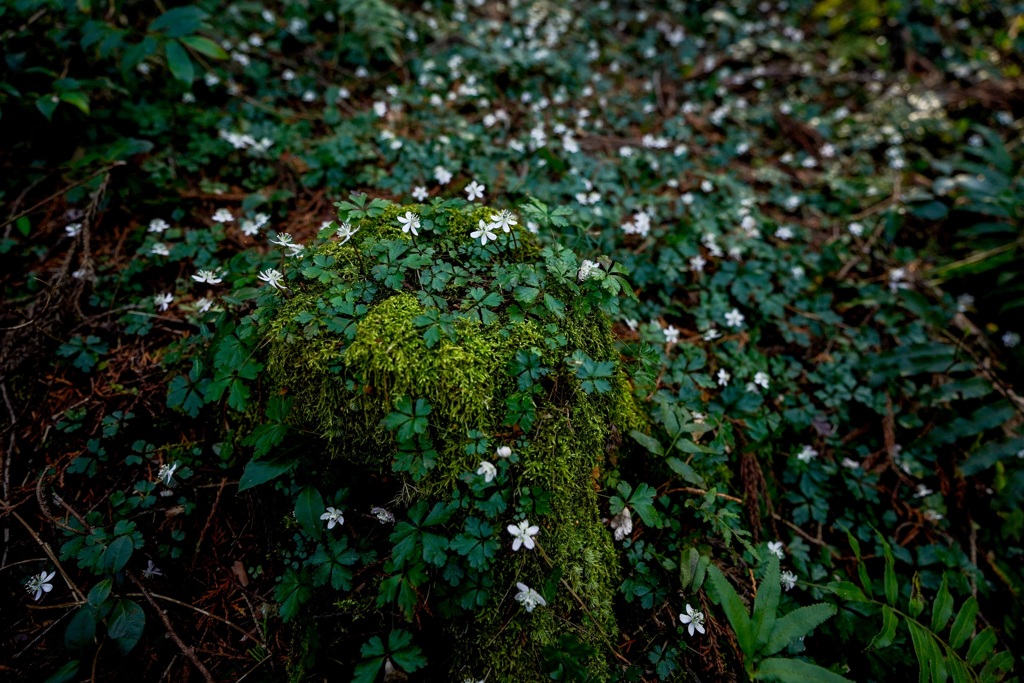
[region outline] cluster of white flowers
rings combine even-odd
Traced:
[[[503,210],[498,213],[490,215],[490,223],[480,219],[478,229],[470,233],[470,238],[475,240],[480,239],[481,245],[485,246],[489,241],[497,241],[497,231],[500,230],[506,233],[511,233],[513,227],[518,225],[518,220],[511,211]]]
[[[272,139],[264,136],[258,141],[252,135],[225,130],[219,130],[219,137],[226,141],[236,149],[250,149],[259,153],[265,153],[274,144]]]
[[[270,216],[264,213],[258,213],[251,219],[242,220],[241,227],[242,232],[247,236],[255,236],[259,231],[263,227],[269,222]]]
[[[651,215],[645,211],[639,211],[633,215],[632,220],[622,224],[621,229],[627,234],[636,234],[642,237],[646,237],[650,232],[652,221]]]

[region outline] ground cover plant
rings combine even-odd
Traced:
[[[977,2],[599,3],[498,2],[106,3],[18,0],[0,7],[0,224],[3,597],[4,680],[201,680],[1014,681],[1020,642],[1024,473],[1021,375],[1022,47],[1020,7]]]

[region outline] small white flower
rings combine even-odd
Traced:
[[[841,462],[841,466],[853,470],[861,468],[861,463],[848,457],[844,457]]]
[[[382,507],[375,506],[371,508],[370,512],[376,517],[381,524],[390,523],[395,523],[395,516],[389,511]]]
[[[942,520],[944,517],[944,515],[935,510],[931,509],[927,509],[924,513],[924,518],[929,521],[933,522]]]
[[[726,313],[725,318],[726,323],[729,327],[738,328],[742,326],[745,319],[744,315],[738,311],[739,310],[735,308]]]
[[[216,222],[223,223],[231,222],[234,220],[234,216],[232,214],[229,210],[225,208],[221,208],[216,211],[212,216],[212,220]]]
[[[153,233],[161,233],[169,229],[169,225],[163,218],[155,218],[150,221],[148,228],[148,232]]]
[[[509,458],[512,454],[512,449],[508,446],[501,446],[496,449],[495,455],[501,458]]]
[[[818,451],[809,445],[804,445],[796,457],[802,462],[807,463],[819,455]]]
[[[446,185],[453,179],[453,174],[443,167],[441,166],[434,167],[434,179],[441,185]]]
[[[421,202],[425,201],[429,196],[428,192],[425,186],[416,186],[412,192],[412,196],[416,201]]]
[[[621,541],[632,533],[633,527],[631,511],[628,507],[624,507],[618,514],[614,516],[610,522],[610,526],[614,531],[614,539],[616,542]]]
[[[49,582],[53,580],[55,572],[46,573],[44,569],[39,575],[34,575],[27,580],[25,584],[26,590],[30,593],[34,593],[33,599],[37,601],[41,598],[43,594],[51,591],[54,587]]]
[[[150,558],[147,567],[143,571],[143,578],[150,579],[156,576],[162,576],[162,572],[154,563]]]
[[[382,101],[377,101],[373,103],[373,109],[375,114],[379,117],[383,117],[387,114],[388,108],[387,103]]]
[[[267,283],[272,287],[279,289],[288,289],[282,283],[284,275],[280,271],[271,268],[263,271],[258,274],[258,279]]]
[[[160,293],[162,294],[155,295],[153,299],[154,304],[159,311],[167,311],[174,298],[171,293]]]
[[[964,313],[974,307],[975,302],[975,298],[972,294],[965,293],[957,297],[957,309],[959,313]]]
[[[218,284],[222,282],[222,278],[219,277],[215,271],[201,269],[194,275],[190,277],[198,283],[203,283],[205,282],[212,285]]]
[[[292,237],[289,233],[279,233],[275,239],[271,239],[270,242],[271,243],[282,247],[289,248],[294,244]]]
[[[701,612],[696,610],[688,604],[686,606],[686,614],[680,614],[680,620],[683,625],[687,627],[690,636],[693,636],[695,631],[705,635],[706,632],[704,627],[705,615]]]
[[[518,222],[514,214],[511,211],[503,210],[498,213],[491,215],[491,219],[496,229],[499,228],[506,233],[510,233],[513,226],[517,226]]]
[[[195,304],[197,311],[202,314],[208,312],[212,306],[213,301],[205,297],[203,297],[196,301]]]
[[[535,590],[522,583],[517,582],[516,586],[520,592],[515,595],[515,601],[522,603],[527,612],[532,612],[537,605],[546,606],[547,604],[543,597]]]
[[[785,555],[784,549],[784,545],[782,541],[773,541],[767,543],[768,551],[776,555],[780,559],[784,559]]]
[[[593,275],[594,271],[600,269],[600,264],[596,262],[584,259],[578,272],[578,281],[581,282],[589,278]]]
[[[714,187],[710,180],[706,179],[702,181],[700,186],[702,191],[706,193],[709,193],[713,191]]]
[[[1012,331],[1008,331],[1002,335],[1001,340],[1004,346],[1009,349],[1015,348],[1021,342],[1021,335]]]
[[[714,327],[710,328],[704,333],[703,338],[706,341],[712,341],[721,337],[721,332]]]
[[[484,477],[485,482],[489,483],[492,482],[497,474],[497,469],[495,465],[488,461],[481,461],[480,465],[476,472],[476,474]]]
[[[707,262],[704,258],[699,255],[694,256],[689,259],[690,269],[694,272],[703,272]]]
[[[780,582],[783,589],[788,592],[790,590],[796,585],[797,577],[793,572],[786,570],[781,573],[780,578]]]
[[[252,237],[258,234],[259,228],[255,221],[248,219],[244,219],[241,224],[241,229],[244,235]]]
[[[497,225],[492,223],[486,223],[482,218],[479,222],[479,229],[470,233],[471,239],[479,239],[482,246],[486,246],[488,241],[497,241],[497,236],[494,231]]]
[[[466,192],[468,201],[472,202],[483,198],[484,194],[485,186],[480,184],[475,179],[463,190]]]
[[[923,484],[919,484],[914,495],[915,498],[924,498],[934,493],[935,492]]]
[[[753,383],[765,389],[769,389],[769,377],[767,373],[760,371],[755,374],[753,379]]]
[[[723,368],[718,371],[717,376],[717,382],[720,386],[724,387],[728,385],[731,379],[731,375],[728,371]]]
[[[334,528],[337,525],[345,524],[344,523],[343,511],[340,510],[333,507],[327,507],[325,512],[320,517],[321,520],[325,520],[328,522],[327,526],[329,530]]]
[[[65,226],[65,231],[67,236],[73,238],[79,235],[81,231],[82,227],[82,223],[74,222],[76,223],[71,223]]]
[[[514,538],[512,547],[513,551],[517,551],[521,546],[525,546],[526,548],[531,550],[535,547],[535,543],[532,537],[539,532],[539,526],[531,526],[528,520],[524,520],[516,524],[507,526],[507,530]]]
[[[678,342],[679,336],[679,330],[672,325],[669,325],[668,327],[662,330],[666,344],[674,344]]]
[[[414,236],[418,236],[418,230],[420,227],[420,216],[411,212],[406,212],[403,216],[399,216],[397,220],[401,225],[402,233],[410,233]]]
[[[344,244],[352,238],[357,231],[358,233],[359,228],[354,228],[347,222],[343,222],[338,228],[336,235],[343,238],[339,244]]]
[[[173,481],[173,476],[178,467],[178,463],[166,464],[167,463],[161,465],[157,475],[158,480],[164,483],[165,486],[170,487]]]
[[[794,233],[792,229],[788,226],[780,226],[775,233],[775,237],[779,239],[784,241],[792,239],[794,237]]]
[[[159,242],[155,242],[151,248],[151,254],[159,256],[169,256],[169,250],[166,244]]]
[[[864,231],[864,227],[861,223],[857,222],[853,222],[848,225],[848,230],[853,236],[858,237],[862,236]]]

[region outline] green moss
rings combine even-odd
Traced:
[[[641,427],[643,419],[621,370],[608,394],[585,394],[563,359],[576,348],[598,361],[618,360],[608,320],[568,292],[558,294],[568,305],[563,319],[529,317],[512,323],[504,310],[489,326],[468,318],[456,319],[454,340],[446,337],[429,349],[414,320],[426,310],[415,293],[382,288],[351,340],[324,334],[306,340],[296,331],[295,315],[314,309],[329,292],[314,282],[282,304],[267,328],[267,367],[273,390],[294,397],[292,419],[296,426],[325,438],[332,455],[389,472],[394,451],[394,436],[380,425],[400,397],[424,398],[431,404],[430,425],[438,463],[417,485],[418,495],[435,499],[449,497],[460,485],[462,473],[475,471],[482,457],[467,454],[464,447],[470,430],[478,430],[507,444],[515,440],[519,462],[508,471],[513,499],[535,489],[550,495],[550,513],[530,520],[541,526],[538,551],[513,553],[504,527],[512,521],[512,508],[493,522],[501,548],[488,576],[494,583],[485,606],[447,621],[458,645],[456,676],[468,672],[493,682],[548,680],[540,652],[568,631],[598,651],[589,666],[595,681],[609,678],[608,652],[619,637],[612,606],[618,579],[617,555],[609,533],[600,519],[595,480],[619,432]],[[537,419],[527,435],[503,425],[507,400],[518,388],[506,369],[518,349],[540,348],[544,365],[552,369],[536,399]],[[379,217],[360,222],[358,240],[320,248],[338,259],[338,276],[347,282],[368,274],[367,251],[375,239],[410,239],[395,226],[397,217],[411,208],[390,206]],[[465,211],[447,211],[434,217],[455,243],[468,243],[468,233],[493,213],[484,207]],[[538,589],[550,583],[554,597],[547,606],[528,614],[514,599],[517,581]],[[505,252],[506,260],[534,259],[540,251],[524,233],[515,247]],[[463,294],[445,289],[451,307],[456,308]],[[557,334],[565,337],[565,347],[550,342]]]

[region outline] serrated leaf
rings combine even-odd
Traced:
[[[665,452],[663,447],[658,440],[637,430],[631,430],[630,435],[633,439],[646,448],[650,452],[657,455],[664,455]]]
[[[872,640],[868,646],[869,649],[881,649],[887,647],[892,644],[895,636],[898,620],[896,613],[887,605],[882,605],[883,622],[882,629]]]
[[[746,653],[754,652],[755,635],[751,621],[738,594],[721,571],[716,565],[712,564],[708,568],[709,577],[728,620],[732,627],[742,651]]]
[[[818,603],[810,606],[801,607],[777,619],[767,646],[763,649],[762,654],[769,655],[780,651],[796,639],[808,635],[812,630],[835,614],[836,610],[834,605],[823,603]]]
[[[326,510],[322,496],[314,486],[307,486],[298,495],[295,506],[295,517],[303,531],[311,538],[320,539],[323,535],[323,522],[320,518]]]
[[[758,587],[752,614],[753,627],[756,635],[756,648],[762,648],[768,643],[776,621],[776,616],[781,589],[779,558],[773,553],[769,553],[768,564],[765,576]]]
[[[818,665],[800,660],[783,658],[769,658],[760,662],[752,677],[757,680],[776,681],[780,683],[852,683],[849,679],[834,673]]]
[[[972,595],[965,602],[959,611],[950,629],[949,645],[955,650],[960,648],[973,631],[976,617],[978,612],[978,602]]]

